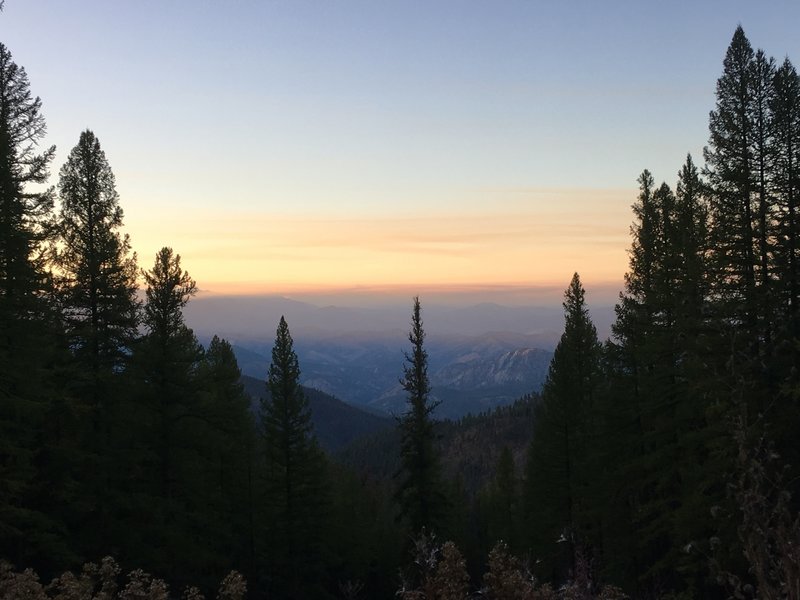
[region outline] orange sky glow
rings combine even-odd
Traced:
[[[129,210],[125,220],[142,267],[147,268],[154,253],[166,243],[182,255],[183,264],[204,291],[221,294],[302,293],[365,289],[374,293],[389,289],[421,287],[468,291],[483,286],[566,286],[573,272],[578,271],[587,285],[621,281],[627,262],[631,206],[636,190],[532,190],[486,191],[487,203],[467,202],[460,208],[452,203],[448,211],[429,212],[335,215],[275,214],[195,211],[191,216],[172,214],[167,210],[141,214]]]

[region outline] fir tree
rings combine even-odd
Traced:
[[[176,442],[177,422],[186,418],[190,411],[189,405],[194,401],[195,380],[194,375],[197,365],[202,356],[202,351],[192,331],[185,325],[182,312],[189,300],[196,292],[196,283],[181,266],[180,255],[174,254],[171,248],[164,247],[157,253],[153,269],[142,273],[147,284],[143,320],[148,334],[140,341],[137,351],[141,373],[148,386],[155,418],[155,429],[159,460],[159,490],[162,498],[170,498],[177,490],[177,475],[175,471],[173,447]]]
[[[138,310],[135,256],[131,256],[129,238],[119,233],[123,217],[112,171],[95,135],[87,130],[81,134],[78,144],[70,153],[60,173],[59,188],[61,207],[57,228],[58,241],[56,262],[61,276],[61,300],[68,338],[76,359],[75,379],[79,382],[76,393],[91,403],[96,419],[109,408],[100,406],[114,395],[108,387],[108,381],[123,365],[136,335]]]
[[[798,238],[800,231],[800,177],[800,78],[788,57],[776,71],[774,82],[774,94],[771,105],[774,131],[774,160],[775,170],[773,177],[778,206],[776,252],[776,267],[782,275],[778,279],[778,301],[782,313],[787,316],[783,337],[800,337],[800,311],[797,306],[800,301],[800,242]]]
[[[277,331],[267,378],[268,398],[262,401],[262,418],[267,464],[267,516],[272,525],[269,542],[271,548],[274,592],[288,598],[302,598],[310,594],[321,578],[321,557],[323,542],[326,504],[325,461],[314,437],[308,401],[300,385],[300,367],[286,320],[282,316]]]
[[[565,328],[553,356],[543,390],[541,403],[536,412],[533,438],[529,450],[526,471],[525,507],[528,520],[528,536],[538,557],[554,556],[553,541],[560,538],[567,542],[566,561],[571,566],[574,543],[584,540],[589,532],[589,456],[593,434],[591,420],[600,373],[600,345],[585,303],[585,294],[579,276],[576,272],[564,295]],[[560,560],[547,561],[558,573],[564,566]]]
[[[0,42],[0,554],[17,561],[29,561],[34,556],[51,560],[67,554],[63,544],[63,524],[58,523],[50,509],[56,506],[62,490],[45,471],[58,467],[59,448],[63,441],[58,432],[64,404],[53,369],[62,361],[56,311],[48,300],[52,290],[46,268],[46,244],[51,240],[53,196],[51,189],[39,190],[35,187],[45,183],[55,147],[40,149],[46,130],[40,99],[32,96],[26,71],[14,62],[8,49]]]
[[[776,72],[772,105],[774,136],[774,168],[773,179],[777,205],[775,255],[777,322],[776,330],[777,338],[773,368],[780,383],[780,402],[773,420],[777,426],[777,432],[781,439],[780,452],[787,463],[795,466],[795,474],[800,464],[800,446],[794,441],[800,424],[799,400],[800,378],[796,366],[800,362],[800,210],[800,78],[788,57]],[[794,478],[797,482],[792,490],[797,504],[800,505],[800,478]]]
[[[402,478],[396,496],[400,505],[402,515],[407,519],[412,531],[418,532],[425,528],[431,531],[441,524],[445,503],[440,477],[439,464],[434,442],[433,413],[439,402],[430,399],[430,383],[428,375],[428,356],[424,346],[424,334],[419,297],[414,297],[411,327],[408,339],[412,346],[411,353],[405,356],[404,375],[400,382],[407,394],[408,409],[399,422],[401,434],[401,470],[396,474]]]
[[[634,209],[630,263],[613,328],[615,342],[607,346],[609,386],[601,403],[605,436],[617,442],[604,445],[606,465],[614,465],[608,476],[604,554],[614,581],[631,575],[644,592],[666,582],[671,590],[694,584],[690,581],[699,571],[694,564],[681,569],[679,578],[672,565],[683,562],[678,549],[694,536],[704,535],[705,520],[698,514],[709,508],[709,476],[708,443],[713,435],[707,427],[708,368],[701,365],[713,348],[707,321],[705,188],[690,156],[679,174],[677,196],[665,183],[653,191],[652,178],[646,170],[640,179],[641,191]],[[630,546],[637,549],[635,553],[625,552]]]
[[[756,139],[753,100],[755,54],[741,27],[737,27],[725,57],[723,75],[717,80],[716,107],[709,117],[709,145],[704,151],[710,194],[711,293],[719,323],[730,330],[730,336],[735,335],[735,329],[743,329],[744,335],[737,335],[736,346],[752,355],[759,350],[759,307],[757,285],[756,241],[761,237],[756,228],[758,222],[754,208],[754,195],[760,183],[756,178],[756,160],[763,157],[754,157],[754,143]]]
[[[203,507],[198,505],[198,498],[202,498],[202,478],[197,473],[198,458],[206,444],[207,411],[204,406],[199,373],[204,352],[192,331],[184,322],[183,309],[196,291],[196,283],[181,266],[181,257],[165,246],[156,255],[153,267],[142,274],[147,285],[142,319],[146,334],[136,343],[131,361],[132,385],[124,419],[127,428],[119,432],[123,443],[132,446],[126,458],[133,463],[128,469],[136,476],[125,479],[119,486],[133,486],[131,513],[148,515],[142,521],[148,525],[122,534],[136,550],[138,563],[150,568],[157,565],[163,571],[189,578],[201,571],[208,559],[206,547],[190,542],[204,525]]]

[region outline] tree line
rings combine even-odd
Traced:
[[[800,565],[796,551],[800,533],[797,521],[800,411],[798,286],[800,171],[800,79],[788,58],[779,64],[751,46],[740,26],[727,50],[716,91],[716,105],[709,115],[709,141],[704,151],[705,166],[699,169],[688,155],[673,188],[642,171],[631,231],[630,265],[616,311],[612,339],[601,345],[585,305],[584,290],[576,273],[565,295],[565,331],[555,352],[539,406],[519,497],[519,523],[526,536],[514,542],[518,549],[532,548],[555,580],[574,578],[576,556],[590,556],[600,576],[639,597],[714,597],[726,587],[737,597],[798,598]]]
[[[157,252],[151,269],[141,269],[128,237],[122,232],[123,218],[113,172],[95,133],[84,130],[60,170],[57,186],[46,187],[55,147],[41,148],[46,131],[40,99],[32,95],[26,73],[0,43],[0,557],[48,576],[110,554],[126,568],[145,568],[180,588],[188,584],[212,587],[233,567],[247,575],[254,597],[326,597],[341,579],[368,579],[375,570],[375,553],[364,557],[383,523],[366,518],[381,495],[328,461],[313,438],[307,402],[299,385],[299,368],[287,322],[280,320],[260,406],[253,407],[240,382],[241,375],[230,343],[215,336],[204,349],[183,319],[183,310],[198,288],[176,252],[167,246]],[[339,528],[359,529],[363,538],[351,547]]]

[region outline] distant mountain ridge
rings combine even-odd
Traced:
[[[442,401],[436,413],[436,417],[454,419],[470,413],[475,414],[510,403],[520,397],[541,390],[553,353],[535,347],[536,337],[510,333],[492,333],[481,336],[439,336],[427,344],[433,399]],[[341,335],[315,340],[296,340],[295,346],[300,362],[302,384],[343,400],[349,404],[384,413],[398,415],[405,411],[406,396],[400,383],[404,361],[404,334],[384,335]],[[264,381],[268,366],[272,340],[235,344],[234,348],[242,373]]]
[[[397,333],[403,341],[409,326],[411,294],[407,303],[376,304],[371,306],[321,306],[278,296],[222,296],[200,293],[187,306],[184,312],[187,323],[200,336],[218,335],[242,343],[274,338],[275,329],[281,316],[285,316],[295,339],[326,339],[343,334],[364,334],[373,338],[376,334]],[[483,336],[490,332],[514,332],[536,338],[533,347],[551,349],[555,347],[563,329],[563,312],[560,290],[556,300],[537,305],[505,305],[489,302],[467,305],[448,305],[422,300],[425,330],[431,339],[441,336]],[[601,338],[609,333],[615,315],[612,305],[592,305],[592,314]]]
[[[218,296],[202,294],[188,305],[185,312],[187,321],[203,343],[218,335],[232,342],[242,373],[263,381],[266,375],[278,320],[283,314],[289,323],[300,363],[302,385],[319,390],[354,406],[387,414],[401,414],[405,409],[406,398],[398,379],[402,377],[409,319],[409,307],[396,304],[378,304],[371,307],[323,306],[276,296]],[[563,309],[560,305],[530,306],[506,306],[489,302],[469,305],[449,306],[433,303],[422,306],[433,398],[441,401],[435,417],[452,419],[508,404],[522,396],[539,391],[545,379],[554,348],[563,327]],[[599,309],[609,323],[614,311]]]

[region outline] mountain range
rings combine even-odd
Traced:
[[[455,419],[470,413],[476,414],[498,406],[509,404],[521,396],[541,390],[553,352],[533,347],[536,341],[529,336],[506,333],[467,337],[441,337],[427,345],[432,400],[440,402],[435,417]],[[342,335],[316,340],[298,340],[295,345],[301,368],[301,385],[318,390],[352,405],[386,415],[398,415],[405,411],[406,395],[400,382],[403,373],[404,355],[400,340],[383,336]],[[272,340],[252,341],[233,345],[243,374],[264,382],[269,361]]]
[[[232,343],[243,374],[264,381],[278,321],[284,315],[290,325],[301,368],[301,384],[352,405],[388,416],[404,413],[406,397],[399,380],[403,377],[404,357],[409,345],[407,336],[410,308],[396,304],[365,307],[320,306],[276,296],[201,296],[187,305],[185,318],[203,343],[216,334]],[[540,390],[563,325],[563,309],[559,306],[506,306],[490,303],[462,306],[431,305],[423,308],[432,398],[440,403],[434,416],[453,419],[508,404],[520,397]]]

